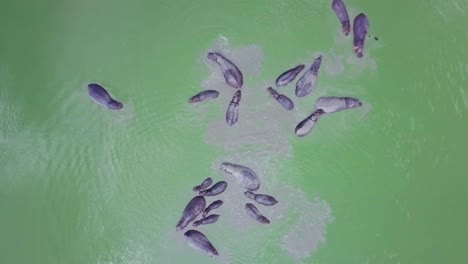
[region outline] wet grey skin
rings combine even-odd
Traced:
[[[201,251],[207,253],[210,257],[218,256],[218,252],[205,235],[200,232],[196,230],[189,230],[184,233],[184,235],[190,247]]]
[[[273,197],[268,195],[262,194],[256,194],[250,191],[246,191],[245,193],[244,191],[244,195],[250,199],[254,200],[260,204],[268,206],[272,206],[278,203],[278,201]]]
[[[282,94],[279,94],[276,90],[271,87],[268,87],[267,90],[272,97],[276,99],[276,101],[280,103],[286,110],[291,110],[294,108],[294,104],[292,100],[288,97]]]
[[[231,126],[233,126],[238,121],[239,109],[239,105],[241,98],[241,90],[237,90],[234,94],[226,112],[226,122]]]
[[[215,90],[205,90],[189,98],[188,102],[192,104],[192,103],[196,103],[201,102],[207,100],[215,99],[219,96],[219,92]]]
[[[362,102],[359,100],[355,98],[349,97],[321,97],[319,98],[318,98],[315,104],[316,109],[321,109],[326,113],[332,113],[344,110],[349,109],[360,107],[362,106]]]
[[[223,181],[219,181],[221,182],[218,182],[209,189],[203,190],[199,192],[199,195],[204,196],[215,196],[222,193],[226,190],[227,186],[227,182]]]
[[[245,209],[248,215],[253,219],[263,224],[269,224],[270,222],[271,221],[260,213],[256,206],[251,203],[246,203],[245,205]]]
[[[202,191],[203,190],[209,187],[212,183],[213,182],[211,177],[209,177],[205,179],[200,185],[193,187],[193,191],[196,192]]]
[[[276,80],[276,85],[279,87],[283,87],[287,85],[294,80],[297,76],[305,67],[304,63],[299,65],[286,71],[279,76]]]
[[[226,83],[230,85],[230,86],[234,88],[241,89],[243,84],[243,76],[241,72],[237,66],[231,61],[219,53],[215,52],[208,52],[207,57],[208,59],[212,60],[217,63],[220,67],[223,73]]]
[[[218,200],[213,202],[203,211],[202,217],[204,217],[213,210],[218,208],[223,205],[223,201],[222,200]]]
[[[342,0],[333,0],[332,3],[332,8],[340,21],[342,25],[342,30],[345,36],[349,36],[348,35],[350,31],[350,23],[348,13],[345,5]]]
[[[354,37],[353,40],[354,50],[358,58],[362,58],[363,56],[364,43],[368,30],[369,26],[369,22],[365,14],[361,13],[355,17],[353,23],[353,33]]]
[[[317,109],[310,115],[298,124],[295,129],[295,134],[300,137],[302,137],[306,135],[311,132],[311,131],[315,126],[317,122],[320,118],[325,112],[321,109]]]
[[[196,227],[200,225],[206,225],[211,224],[217,222],[218,219],[220,215],[215,214],[211,214],[213,215],[210,215],[194,222],[193,223],[193,227]]]
[[[188,203],[184,210],[180,220],[179,221],[176,227],[176,230],[179,231],[183,229],[192,221],[204,210],[206,205],[206,201],[204,197],[202,196],[196,196]]]
[[[304,73],[298,81],[297,80],[295,92],[296,96],[301,97],[303,97],[307,95],[311,92],[315,85],[317,80],[319,68],[320,68],[322,59],[322,54],[315,59],[314,60],[310,68],[306,71]]]
[[[242,165],[225,162],[221,164],[220,169],[225,172],[233,176],[242,187],[250,191],[255,191],[259,189],[260,187],[260,182],[258,177],[255,172],[251,169]]]
[[[89,85],[88,83],[88,92],[90,96],[96,103],[106,107],[109,109],[114,110],[119,110],[123,108],[123,104],[120,102],[112,98],[109,94],[105,88],[98,84],[94,83],[90,83]]]

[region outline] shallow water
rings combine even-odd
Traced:
[[[363,11],[369,17],[370,28],[362,59],[357,59],[352,50],[352,36],[344,37],[330,1],[288,1],[224,2],[207,0],[198,3],[159,1],[63,1],[46,4],[3,3],[0,9],[1,31],[4,38],[0,45],[0,190],[0,263],[390,263],[462,263],[468,260],[465,250],[468,235],[466,210],[461,210],[468,200],[465,189],[467,135],[468,81],[466,13],[468,6],[464,1],[419,0],[410,2],[345,1],[351,18]],[[197,228],[209,238],[221,254],[214,259],[189,247],[180,233],[174,229],[186,204],[195,194],[191,189],[207,177],[230,184],[224,193],[208,200],[224,199],[225,204],[214,212],[221,214],[217,223]],[[261,181],[260,193],[272,194],[280,202],[273,207],[256,206],[272,222],[268,225],[258,224],[245,214],[244,204],[249,201],[236,181],[218,169],[223,161],[242,164],[255,170]],[[277,90],[294,100],[295,109],[287,112],[265,91],[281,73],[300,63],[309,66],[318,54],[324,55],[316,86],[309,96],[301,98],[294,97],[295,81]],[[206,52],[218,50],[234,61],[244,73],[244,84],[238,123],[230,128],[225,121],[225,112],[235,90],[225,83],[218,66],[206,58]],[[363,107],[323,116],[309,135],[301,139],[294,135],[294,126],[313,111],[315,100],[322,96],[348,96],[361,99]],[[86,85],[91,82],[101,83],[125,107],[120,111],[110,111],[94,103],[87,94]],[[217,99],[194,105],[187,104],[188,98],[204,89],[215,89],[221,93]]]

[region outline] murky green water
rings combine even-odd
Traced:
[[[0,263],[377,263],[462,263],[468,261],[467,251],[466,170],[468,88],[467,21],[467,1],[347,1],[350,17],[365,11],[370,21],[370,34],[380,40],[366,39],[364,58],[358,61],[353,54],[351,36],[343,37],[329,1],[93,1],[86,0],[42,3],[20,1],[0,3],[0,110]],[[195,195],[190,189],[208,176],[229,182],[228,190],[220,196],[226,204],[219,209],[220,219],[216,224],[199,228],[219,250],[220,256],[213,259],[188,247],[175,226],[185,205]],[[238,162],[252,167],[262,180],[262,192],[275,195],[280,202],[276,207],[259,207],[273,222],[269,225],[256,224],[241,211],[246,200],[233,180],[217,169],[222,161]],[[267,95],[266,89],[282,71],[300,63],[310,64],[318,53],[325,54],[316,89],[308,96],[300,99],[294,96],[293,85],[278,90],[294,99],[296,109],[288,113]],[[231,129],[224,122],[225,110],[234,90],[225,85],[217,69],[205,59],[206,51],[219,48],[230,54],[244,72],[245,82],[239,123]],[[333,96],[356,96],[364,102],[364,107],[331,115],[321,119],[312,133],[301,139],[294,135],[294,126],[312,110],[316,97]],[[85,88],[88,82],[100,82],[125,104],[123,111],[113,112],[92,103]],[[186,99],[205,88],[215,88],[220,91],[219,99],[197,105],[188,105]]]

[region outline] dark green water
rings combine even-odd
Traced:
[[[467,22],[468,3],[464,1],[346,1],[350,17],[365,11],[370,21],[369,35],[380,37],[366,39],[364,58],[359,61],[353,54],[351,36],[343,37],[329,1],[95,1],[84,0],[43,2],[12,1],[0,3],[0,111],[0,263],[362,263],[463,263],[468,261],[466,173],[468,87]],[[226,204],[219,209],[220,219],[216,224],[200,228],[218,249],[220,256],[213,259],[188,247],[175,226],[185,205],[194,194],[190,189],[208,176],[229,182],[228,190],[222,196]],[[280,202],[275,208],[259,207],[273,222],[268,226],[256,224],[242,210],[245,199],[233,180],[219,171],[219,164],[224,161],[238,162],[252,167],[262,180],[262,191],[276,196]],[[288,113],[267,95],[266,89],[282,71],[301,62],[308,65],[319,52],[324,58],[316,89],[307,98],[294,97],[293,85],[278,90],[292,98],[297,106]],[[233,57],[245,74],[240,122],[230,129],[224,122],[226,107],[234,90],[225,85],[218,69],[204,58],[207,51],[221,48]],[[363,107],[330,115],[322,119],[308,136],[300,139],[294,135],[294,125],[312,111],[314,101],[321,96],[354,96],[365,102]],[[125,104],[123,111],[113,112],[92,103],[85,87],[88,82],[100,82]],[[214,88],[220,91],[219,99],[197,105],[188,105],[186,99],[205,88]]]

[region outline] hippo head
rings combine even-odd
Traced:
[[[354,98],[348,97],[346,97],[345,100],[346,106],[349,108],[353,108],[362,106],[362,102],[359,100]]]
[[[200,98],[200,96],[196,95],[194,96],[190,98],[189,97],[188,103],[196,103],[201,101]]]
[[[244,191],[244,195],[249,198],[252,199],[256,198],[255,197],[255,194],[254,193],[250,191],[246,191],[245,193]]]
[[[213,52],[208,52],[207,57],[207,58],[211,60],[216,61],[218,60],[218,56],[217,53]]]
[[[233,173],[233,164],[226,162],[225,162],[221,164],[220,169],[225,172],[230,174]]]
[[[363,52],[362,54],[363,48],[363,42],[361,41],[356,41],[354,45],[354,50],[358,58],[362,58],[363,56]]]
[[[349,36],[348,35],[350,31],[350,25],[348,20],[346,23],[343,23],[342,28],[342,30],[345,36]]]
[[[110,109],[117,110],[121,110],[119,109],[123,108],[123,104],[122,103],[115,100],[110,100],[112,101],[108,102],[107,107]]]

